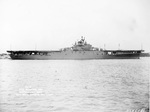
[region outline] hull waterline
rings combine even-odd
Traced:
[[[112,55],[107,55],[102,52],[97,52],[93,53],[87,52],[82,52],[84,53],[78,52],[79,53],[75,52],[76,53],[70,52],[72,53],[66,52],[68,53],[53,53],[45,55],[14,55],[10,54],[10,56],[12,59],[25,60],[85,60],[100,59],[139,59],[140,54],[128,54]]]
[[[10,53],[10,57],[13,59],[28,60],[82,60],[99,59],[139,59],[140,55],[142,51],[143,50],[104,50],[100,48],[92,47],[92,45],[87,43],[83,38],[82,36],[81,40],[76,43],[71,47],[64,48],[60,50],[56,51],[8,51],[6,52]]]

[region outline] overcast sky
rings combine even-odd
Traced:
[[[141,49],[141,45],[143,45],[143,49],[149,52],[150,50],[150,0],[0,0],[0,52],[6,52],[6,50],[51,50],[55,50],[66,47],[70,47],[74,42],[78,40],[83,36],[86,38],[87,43],[91,44],[95,47],[103,47],[105,43],[107,49],[118,49],[118,44],[120,44],[120,49]]]

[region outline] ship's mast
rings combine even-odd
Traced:
[[[120,44],[118,44],[118,50],[120,50]]]
[[[141,42],[141,50],[143,50],[143,44]]]

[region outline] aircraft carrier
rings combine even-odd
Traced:
[[[64,48],[56,51],[49,50],[49,51],[32,50],[28,51],[23,50],[13,51],[11,50],[7,51],[12,59],[27,60],[82,60],[99,59],[139,59],[140,57],[141,52],[143,52],[143,50],[106,50],[99,48],[101,49],[92,46],[92,45],[87,43],[85,40],[85,38],[81,37],[81,40],[78,41],[71,47]]]

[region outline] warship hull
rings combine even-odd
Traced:
[[[10,53],[10,57],[13,59],[30,60],[81,60],[98,59],[139,59],[140,55],[142,51],[143,50],[105,50],[94,47],[90,44],[89,44],[84,40],[86,39],[82,37],[81,40],[76,43],[71,47],[64,48],[60,50],[54,51],[8,51],[6,52]]]
[[[130,52],[131,53],[124,52],[126,51],[120,53],[119,55],[119,53],[115,54],[112,54],[112,51],[109,55],[108,53],[110,52],[106,51],[8,51],[10,54],[11,59],[28,60],[82,60],[99,59],[139,59],[140,55],[140,53],[132,53]]]

